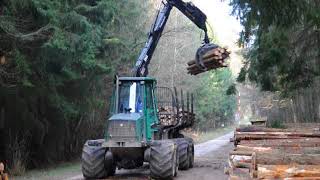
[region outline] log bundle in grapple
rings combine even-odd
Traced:
[[[225,67],[227,67],[225,60],[226,59],[228,58],[231,52],[228,49],[219,47],[217,45],[217,47],[209,51],[203,55],[202,60],[203,63],[206,68],[207,69],[202,69],[197,62],[197,60],[192,60],[187,63],[188,64],[187,71],[188,69],[188,74],[195,75],[211,70],[220,68]]]
[[[230,175],[230,179],[273,179],[296,178],[298,177],[302,179],[320,179],[320,134],[319,129],[309,128],[302,128],[280,129],[250,126],[249,127],[239,128],[236,129],[233,140],[235,144],[235,148],[229,153],[229,166],[225,172]]]
[[[159,115],[160,123],[165,126],[173,125],[177,123],[177,119],[175,117],[174,111],[173,107],[169,106],[165,106],[157,108],[159,109]]]

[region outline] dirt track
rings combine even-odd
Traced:
[[[179,180],[195,180],[193,179],[202,180],[212,180],[210,179],[223,180],[228,178],[223,172],[226,161],[228,157],[228,153],[230,149],[234,146],[229,142],[229,138],[233,136],[233,133],[230,133],[215,139],[195,146],[195,164],[194,168],[186,171],[179,171],[177,177],[174,179]],[[107,179],[122,179],[120,180],[128,179],[132,180],[133,179],[138,180],[145,179],[149,179],[149,175],[148,164],[139,169],[129,170],[117,170],[116,175]],[[78,175],[67,179],[68,180],[83,180],[82,175]]]
[[[187,171],[180,171],[176,179],[179,180],[213,180],[211,179],[220,180],[229,179],[224,173],[224,168],[227,162],[228,153],[233,146],[229,141],[230,137],[233,137],[233,132],[213,140],[200,144],[196,145],[195,150],[195,164],[194,168]]]

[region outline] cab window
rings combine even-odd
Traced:
[[[142,90],[141,85],[140,83],[136,82],[121,82],[121,83],[119,86],[119,99],[118,112],[123,113],[127,111],[139,113],[142,112],[143,108],[143,102],[141,90]]]

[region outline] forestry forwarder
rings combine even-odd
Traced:
[[[181,129],[192,126],[194,122],[193,105],[193,96],[191,96],[191,109],[188,96],[187,100],[187,111],[184,111],[183,94],[179,104],[176,88],[174,92],[167,88],[156,88],[156,80],[147,76],[149,63],[154,52],[173,7],[175,7],[179,10],[201,29],[205,32],[204,43],[197,52],[197,57],[209,50],[217,46],[209,43],[206,25],[206,15],[191,3],[186,3],[181,0],[163,0],[162,6],[157,15],[144,48],[143,48],[134,68],[134,77],[117,77],[115,91],[112,100],[111,111],[111,115],[106,124],[105,136],[104,139],[94,140],[88,140],[83,147],[82,160],[82,172],[85,178],[102,178],[114,175],[116,167],[128,169],[136,168],[142,166],[144,162],[149,162],[151,178],[160,179],[172,179],[177,173],[178,169],[185,170],[193,167],[194,157],[194,144],[192,139],[183,136],[180,132]],[[196,58],[198,67],[205,70],[206,68],[200,58]],[[167,123],[163,123],[162,117],[167,117]],[[163,109],[170,109],[165,113],[161,114]],[[190,108],[192,112],[188,112]]]

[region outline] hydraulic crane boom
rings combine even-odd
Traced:
[[[204,41],[205,45],[210,43],[207,32],[206,23],[207,18],[205,14],[201,10],[195,6],[190,2],[185,2],[181,0],[163,0],[161,9],[159,10],[154,23],[149,33],[147,41],[138,58],[133,71],[133,75],[137,77],[144,77],[148,75],[148,66],[150,62],[156,47],[158,43],[171,12],[172,8],[175,7],[180,11],[202,30],[203,30],[205,34]]]

